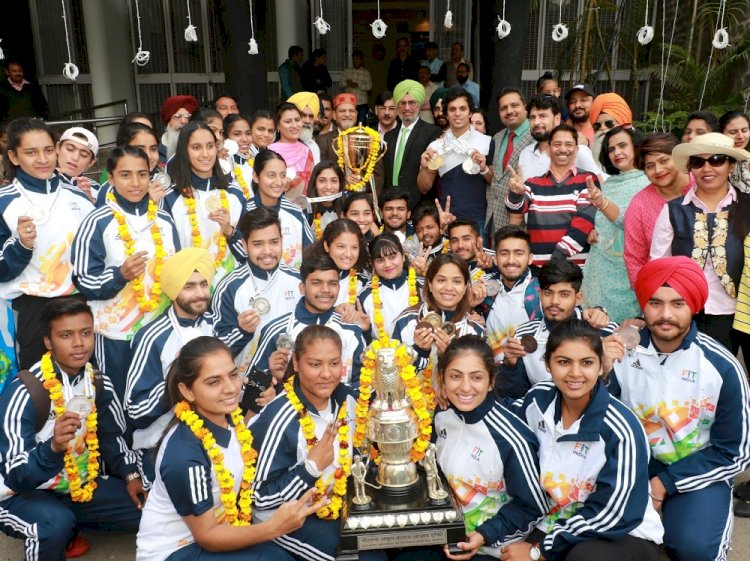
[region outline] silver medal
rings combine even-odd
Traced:
[[[253,300],[251,304],[252,308],[257,311],[260,316],[265,315],[271,310],[271,306],[270,301],[263,297],[258,297]]]
[[[66,410],[78,414],[81,419],[86,419],[92,410],[92,405],[90,401],[87,397],[80,395],[76,395],[67,402]]]
[[[404,240],[403,247],[406,253],[411,255],[416,253],[418,248],[416,242],[413,237],[410,236]]]
[[[286,168],[286,177],[291,181],[293,181],[297,176],[297,172],[295,168],[291,166]]]
[[[276,342],[277,349],[283,349],[294,350],[294,340],[290,334],[286,333],[282,333],[277,337]]]
[[[48,216],[48,212],[43,208],[36,206],[32,206],[26,211],[25,215],[29,217],[35,225],[39,225],[46,222]]]
[[[163,172],[159,172],[155,174],[151,180],[151,182],[155,183],[165,189],[171,185],[171,177],[167,173]]]
[[[470,175],[474,175],[478,174],[480,170],[480,166],[474,162],[472,158],[468,157],[462,162],[462,168],[464,172]]]
[[[226,150],[230,158],[237,154],[239,150],[239,146],[237,142],[232,139],[227,139],[223,141],[222,148]]]
[[[497,295],[500,291],[501,287],[501,282],[496,279],[490,279],[486,281],[486,288],[488,296],[493,297]]]
[[[640,342],[640,335],[639,331],[636,327],[632,325],[628,325],[619,329],[618,334],[621,338],[625,346],[626,350],[631,351],[637,347]]]

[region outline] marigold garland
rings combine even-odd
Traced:
[[[357,297],[357,285],[358,281],[357,272],[353,267],[349,272],[348,287],[348,304],[355,305]]]
[[[444,254],[448,253],[450,249],[450,240],[446,238],[443,242],[442,247],[441,253]]]
[[[349,449],[349,426],[347,420],[347,412],[346,401],[341,404],[337,419],[337,423],[339,451],[339,466],[334,473],[334,481],[330,504],[320,509],[317,514],[320,519],[334,520],[339,518],[340,513],[347,490],[347,479],[351,472],[351,455]],[[294,389],[294,382],[295,376],[291,376],[284,384],[287,398],[297,415],[307,446],[308,451],[319,442],[315,434],[315,425],[306,408],[301,402]],[[324,496],[328,495],[327,486],[321,477],[315,481],[316,493],[312,501],[317,502]]]
[[[241,166],[235,163],[234,168],[234,172],[235,178],[237,182],[240,186],[245,200],[250,200],[253,195],[247,182],[244,177]]]
[[[361,447],[366,437],[368,420],[369,400],[372,390],[372,383],[377,361],[377,351],[384,348],[395,348],[395,362],[399,370],[399,374],[406,386],[408,395],[418,420],[419,433],[412,446],[410,456],[413,461],[421,461],[430,442],[432,431],[432,415],[433,409],[429,409],[429,404],[435,397],[427,397],[423,391],[426,386],[424,382],[421,388],[409,350],[406,345],[395,339],[374,340],[365,352],[360,373],[360,393],[356,408],[355,431],[353,443],[355,447]],[[371,457],[377,461],[377,451],[372,447],[370,453]],[[430,377],[429,389],[427,395],[434,394]]]
[[[203,247],[203,240],[198,220],[196,209],[196,198],[194,195],[190,197],[183,197],[189,220],[191,227],[191,232],[192,246],[200,248]],[[214,262],[216,268],[220,267],[227,255],[227,243],[225,235],[220,235],[218,242],[218,252]],[[222,208],[229,211],[229,207],[227,195],[223,188],[218,190]]]
[[[322,239],[322,217],[321,213],[316,213],[313,220],[313,226],[316,239]]]
[[[346,169],[345,164],[343,142],[344,138],[348,135],[355,132],[364,132],[371,138],[370,147],[367,158],[361,167],[350,169],[353,173],[358,174],[363,170],[366,172],[361,176],[361,180],[354,184],[345,186],[346,190],[351,191],[364,191],[366,185],[369,181],[373,173],[380,151],[380,136],[378,132],[368,127],[355,126],[340,132],[336,140],[337,163],[342,170]]]
[[[484,277],[486,273],[483,269],[479,268],[472,273],[471,278],[471,283],[475,283]]]
[[[92,400],[92,408],[85,421],[86,432],[85,441],[88,452],[87,467],[87,482],[82,486],[80,473],[76,463],[76,459],[71,450],[70,443],[64,457],[64,470],[68,480],[71,499],[75,502],[83,503],[92,501],[94,491],[97,486],[96,480],[99,472],[99,443],[97,435],[97,409],[95,404]],[[48,391],[56,417],[62,416],[67,409],[62,389],[62,383],[55,374],[50,351],[41,358],[41,371],[43,379],[43,387]],[[94,382],[94,371],[92,366],[87,362],[84,375],[89,377],[92,387]]]
[[[162,289],[160,280],[164,262],[166,257],[161,230],[157,222],[157,204],[149,198],[147,213],[147,220],[151,224],[150,230],[155,249],[154,281],[151,288],[151,293],[147,296],[144,283],[145,272],[131,281],[141,312],[146,313],[153,311],[157,308],[161,299]],[[135,253],[135,244],[124,214],[116,209],[118,205],[113,192],[109,191],[106,197],[118,226],[118,233],[125,246],[125,258],[127,259]]]
[[[409,298],[408,303],[410,307],[419,304],[419,298],[417,286],[417,278],[416,271],[411,267],[409,267],[407,280],[409,291]]]
[[[189,427],[195,436],[200,440],[212,463],[220,491],[220,499],[225,511],[225,522],[233,526],[246,526],[251,523],[253,490],[252,485],[256,471],[255,464],[257,457],[257,452],[252,448],[253,440],[252,433],[246,427],[241,409],[237,408],[231,415],[232,421],[240,446],[240,450],[244,466],[239,495],[234,490],[235,481],[231,473],[223,464],[224,456],[217,444],[214,436],[188,402],[183,400],[177,404],[174,409],[175,416],[182,422]]]

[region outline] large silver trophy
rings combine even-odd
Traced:
[[[368,415],[366,451],[373,443],[379,451],[379,462],[375,472],[358,457],[354,459],[349,496],[343,515],[338,561],[359,559],[358,551],[434,545],[454,544],[465,539],[465,529],[462,513],[436,463],[434,445],[429,446],[421,463],[421,471],[411,457],[412,448],[419,433],[419,423],[395,358],[396,348],[383,348],[376,351],[376,365],[371,386],[375,393]]]

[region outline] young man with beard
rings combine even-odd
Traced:
[[[333,116],[333,101],[330,95],[326,93],[322,93],[318,95],[320,103],[320,110],[314,125],[314,134],[316,137],[322,134],[332,131],[334,127],[332,116]]]
[[[518,166],[524,180],[546,174],[550,167],[549,144],[550,132],[561,123],[561,108],[558,98],[544,94],[537,94],[529,100],[527,107],[531,136],[535,142],[523,149],[518,160]],[[603,184],[605,177],[593,156],[591,149],[583,145],[579,145],[575,160],[575,167],[595,172]]]
[[[424,195],[429,191],[439,174],[440,180],[440,202],[443,207],[450,196],[453,206],[452,212],[456,215],[476,222],[479,232],[483,234],[487,207],[487,186],[493,179],[493,167],[487,164],[494,158],[494,143],[491,137],[480,133],[471,127],[470,118],[473,104],[471,95],[462,88],[452,88],[446,95],[444,101],[450,126],[442,138],[432,142],[422,155],[416,184]]]
[[[583,279],[582,269],[575,264],[564,260],[557,260],[544,265],[538,278],[540,303],[543,317],[526,322],[520,325],[513,336],[508,337],[503,347],[504,357],[497,379],[496,390],[500,397],[522,398],[535,383],[550,379],[550,374],[545,365],[544,357],[549,333],[557,324],[571,317],[585,319],[594,325],[604,325],[599,331],[603,337],[611,335],[618,326],[613,323],[607,324],[606,312],[600,309],[584,310],[579,306],[584,296],[580,290]]]
[[[671,559],[725,559],[730,545],[732,523],[732,480],[750,465],[750,394],[745,373],[735,357],[718,341],[698,331],[693,318],[705,305],[709,292],[703,269],[689,257],[677,256],[652,260],[641,268],[636,279],[635,292],[642,309],[646,326],[641,332],[639,344],[626,355],[624,343],[618,336],[604,342],[607,354],[616,361],[609,377],[609,390],[635,412],[641,421],[647,434],[651,456],[649,467],[651,499],[655,508],[662,513],[665,549]],[[737,506],[743,510],[737,514],[744,515],[748,506],[741,501]]]
[[[486,230],[491,233],[506,225],[514,218],[518,224],[522,221],[521,217],[510,215],[504,203],[511,177],[509,168],[515,168],[522,150],[532,142],[524,99],[522,92],[515,88],[504,88],[497,99],[498,110],[500,119],[505,128],[493,137],[496,149],[494,163],[494,177],[487,190],[487,203]]]
[[[214,334],[229,346],[241,372],[246,372],[260,341],[259,334],[262,328],[277,318],[294,310],[298,298],[297,294],[300,280],[298,272],[281,264],[283,242],[279,217],[273,209],[257,208],[246,213],[240,220],[238,227],[246,246],[248,256],[247,263],[239,267],[219,283],[213,296],[211,308],[215,318]]]
[[[321,249],[315,247],[305,252],[300,272],[302,279],[297,288],[302,295],[293,311],[277,317],[260,330],[259,344],[248,370],[258,369],[270,371],[277,383],[283,379],[292,353],[291,347],[296,337],[306,326],[315,324],[328,326],[338,333],[342,341],[342,382],[358,388],[362,354],[366,346],[362,330],[358,324],[345,323],[334,309],[340,288],[339,270],[333,260]]]
[[[465,89],[472,96],[474,103],[474,107],[479,106],[480,102],[480,91],[479,84],[469,78],[471,71],[470,64],[463,62],[458,64],[456,71],[456,78],[459,86]]]
[[[447,252],[449,248],[448,241],[443,235],[443,229],[448,226],[441,223],[441,213],[434,204],[423,203],[416,207],[411,214],[415,235],[407,239],[405,243],[411,251],[406,251],[411,260],[411,265],[420,276],[424,276],[431,261],[443,252]]]
[[[196,337],[212,335],[212,316],[207,313],[210,294],[210,285],[215,272],[213,260],[207,250],[200,248],[187,248],[181,250],[167,260],[163,267],[161,280],[163,291],[172,302],[163,314],[138,332],[130,343],[133,357],[128,373],[124,402],[129,424],[135,429],[133,435],[133,448],[141,454],[144,473],[148,481],[154,481],[154,459],[152,450],[162,435],[167,424],[173,415],[165,404],[165,381],[170,366],[183,346]]]
[[[575,167],[575,160],[578,149],[577,131],[568,125],[562,124],[550,131],[550,169],[546,174],[528,179],[524,182],[522,176],[511,168],[510,172],[512,177],[505,203],[511,213],[526,215],[527,227],[530,234],[535,266],[540,266],[554,259],[569,259],[582,265],[588,255],[589,246],[587,238],[593,228],[596,209],[588,200],[587,179],[592,176],[595,186],[600,183],[593,172]]]
[[[302,127],[300,135],[300,139],[310,150],[313,156],[313,160],[316,165],[321,160],[320,147],[314,139],[314,127],[320,111],[320,103],[318,95],[310,92],[299,92],[289,97],[288,102],[292,103],[299,109],[302,123]]]
[[[382,201],[381,211],[383,218],[383,232],[387,232],[395,234],[399,239],[403,246],[409,245],[406,240],[415,235],[415,231],[410,221],[411,213],[408,206],[408,192],[397,188],[393,188],[386,191],[383,196]],[[404,247],[407,254],[412,253],[414,248],[410,248]],[[414,245],[412,240],[410,245]]]
[[[596,95],[593,89],[590,85],[580,83],[575,85],[565,93],[565,101],[568,108],[570,124],[574,127],[579,134],[579,140],[580,144],[590,147],[594,146],[594,140],[595,132],[589,118],[590,113],[593,102]]]

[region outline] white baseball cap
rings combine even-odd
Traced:
[[[90,131],[82,127],[72,127],[65,130],[59,140],[60,144],[65,140],[74,142],[90,150],[95,158],[98,154],[99,144],[97,137]]]

